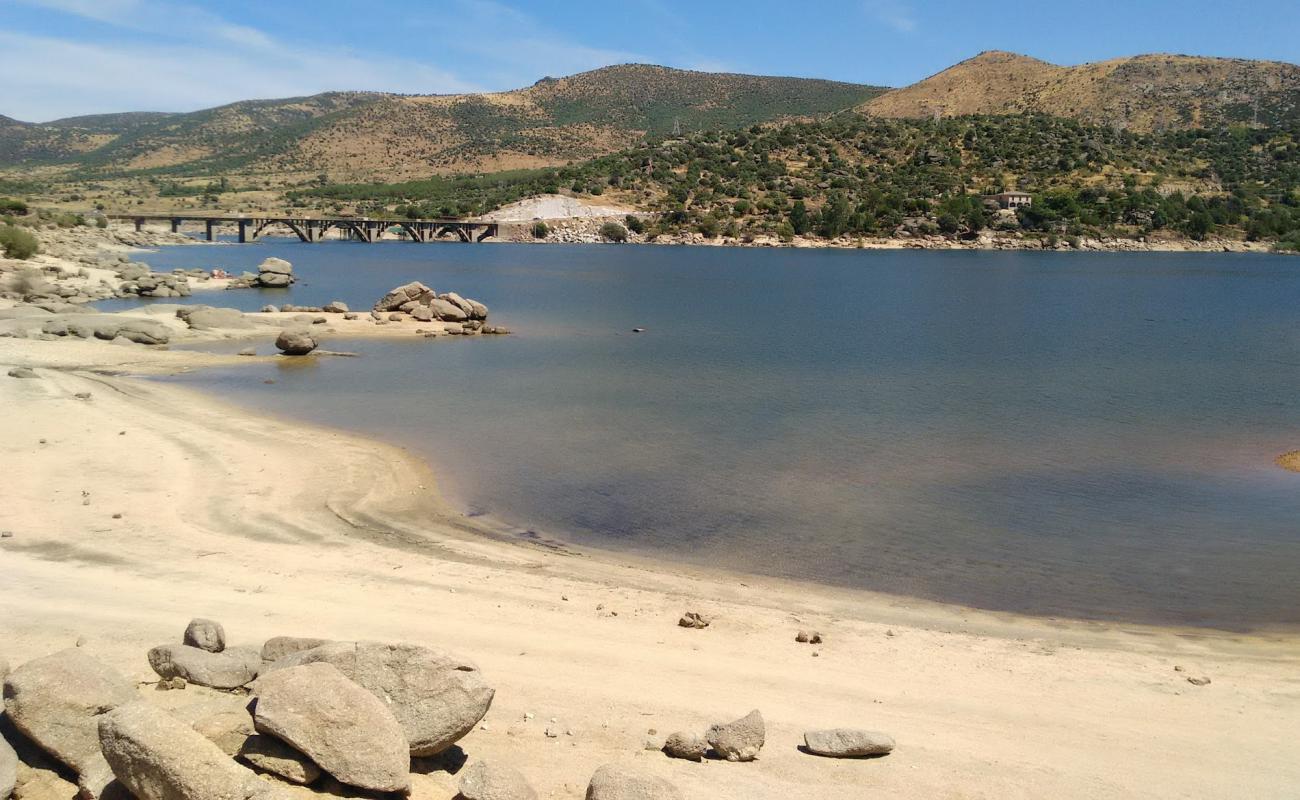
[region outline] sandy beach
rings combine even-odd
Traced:
[[[794,582],[709,571],[497,536],[446,506],[428,466],[405,451],[345,433],[249,413],[214,398],[143,377],[251,359],[70,338],[0,338],[0,370],[30,368],[36,378],[0,378],[0,464],[7,474],[0,519],[0,653],[13,665],[77,643],[139,682],[143,698],[172,705],[212,698],[209,690],[157,693],[145,651],[169,641],[196,615],[221,620],[234,644],[258,645],[277,634],[410,642],[453,650],[477,662],[497,696],[483,724],[458,744],[466,755],[508,763],[526,774],[543,798],[580,798],[593,769],[608,762],[628,762],[673,781],[689,798],[901,798],[1294,797],[1300,782],[1293,741],[1300,724],[1300,641],[1291,633],[1248,635],[1025,618]],[[671,732],[734,719],[759,708],[767,721],[767,745],[754,763],[684,762],[645,747]],[[885,730],[899,742],[891,756],[867,760],[827,760],[798,751],[805,730],[838,726]],[[68,800],[76,788],[51,770],[23,764],[16,796],[22,800]],[[416,772],[412,798],[442,800],[456,795],[456,777],[442,760]],[[677,626],[686,610],[713,620],[703,631]],[[337,334],[414,335],[356,321],[357,329]],[[819,646],[795,642],[800,629],[822,633]]]

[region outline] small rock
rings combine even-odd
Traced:
[[[8,371],[8,377],[22,379],[35,379],[39,377],[32,369],[24,367],[16,367]]]
[[[761,714],[757,709],[746,716],[730,723],[713,725],[709,730],[706,738],[708,742],[719,755],[729,761],[753,761],[765,743],[765,725]]]
[[[79,400],[88,401],[92,398],[92,393],[88,392],[79,392],[74,394],[74,397]]]
[[[1211,680],[1208,676],[1198,677],[1194,677],[1188,676],[1187,682],[1195,686],[1205,686],[1211,684]]]
[[[311,784],[321,776],[321,769],[308,758],[281,741],[270,736],[254,735],[246,739],[238,753],[239,758],[262,770],[276,775],[292,783],[303,785]]]
[[[509,767],[479,759],[471,764],[462,772],[458,786],[461,798],[465,800],[536,800],[537,794],[521,773]]]
[[[236,355],[243,356],[256,356],[257,352],[256,348],[251,347],[245,348],[239,351]]]
[[[341,301],[335,300],[322,307],[322,311],[326,313],[341,314],[346,314],[349,310],[347,305]]]
[[[801,630],[797,633],[795,638],[796,642],[801,643],[807,643],[810,637],[809,633]]]
[[[214,653],[221,653],[225,648],[225,635],[223,626],[218,622],[211,620],[199,618],[195,618],[188,624],[183,637],[183,644],[195,647]]]
[[[702,761],[708,749],[708,743],[703,737],[695,733],[683,732],[677,732],[668,736],[662,747],[663,752],[670,757],[698,762]]]
[[[679,620],[679,626],[687,628],[700,629],[706,628],[712,623],[709,619],[696,612],[687,611]]]
[[[830,729],[832,730],[810,731],[804,735],[807,750],[814,754],[827,757],[844,758],[874,756],[886,754],[892,751],[895,746],[894,739],[886,734],[873,731],[856,729]]]

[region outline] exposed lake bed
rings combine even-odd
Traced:
[[[414,279],[478,296],[520,335],[489,341],[363,341],[330,344],[365,356],[343,362],[249,365],[176,377],[253,408],[366,433],[407,447],[436,465],[442,491],[455,506],[509,530],[649,556],[1020,613],[1243,630],[1294,626],[1300,561],[1295,478],[1272,463],[1300,438],[1294,415],[1300,384],[1292,308],[1300,274],[1291,260],[1237,255],[773,251],[636,247],[349,245],[270,242],[242,247],[173,247],[148,257],[156,269],[218,265],[235,272],[271,254],[293,259],[302,281],[288,291],[227,293],[199,301],[255,309],[266,303],[324,304],[337,298],[362,309],[391,286]]]

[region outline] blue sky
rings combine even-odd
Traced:
[[[135,110],[191,110],[254,97],[284,97],[334,89],[437,93],[518,88],[546,75],[559,76],[614,63],[648,62],[683,68],[816,77],[903,86],[986,49],[1014,50],[1065,65],[1151,51],[1300,61],[1300,0],[1261,0],[1239,3],[1176,0],[1022,0],[1007,3],[904,0],[862,0],[709,2],[700,0],[367,0],[363,3],[338,0],[0,0],[0,114],[35,122],[79,114]]]

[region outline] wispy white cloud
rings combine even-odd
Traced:
[[[867,13],[877,21],[886,25],[901,33],[910,33],[916,30],[918,25],[915,13],[908,3],[898,0],[864,0],[863,6]]]
[[[52,36],[0,31],[0,73],[10,76],[0,100],[0,113],[20,119],[43,121],[64,116],[132,110],[191,110],[256,97],[296,96],[331,90],[368,90],[443,93],[481,90],[481,86],[464,80],[450,71],[408,59],[358,54],[330,47],[299,47],[280,41],[263,30],[230,22],[201,8],[159,0],[17,0],[24,3],[101,22],[131,33],[146,33],[151,41],[145,46],[130,37],[100,37],[93,43]]]

